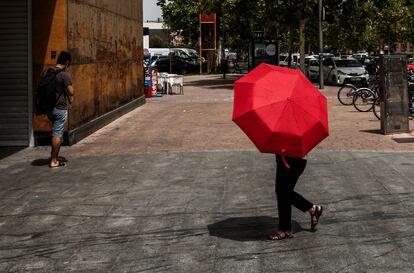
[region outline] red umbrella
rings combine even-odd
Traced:
[[[327,105],[326,99],[314,85],[305,77],[301,71],[266,64],[262,64],[234,83],[234,97],[233,120],[245,133],[262,153],[273,153],[301,158],[308,154],[308,152],[329,135]]]

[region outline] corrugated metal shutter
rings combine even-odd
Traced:
[[[29,80],[29,48],[30,44],[29,37],[29,11],[28,0],[1,0],[0,3],[0,146],[28,146],[30,139],[29,134],[31,125],[29,111]]]

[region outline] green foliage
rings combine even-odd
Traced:
[[[165,26],[169,29],[171,33],[180,33],[183,37],[185,42],[191,44],[195,44],[198,39],[199,35],[199,14],[200,4],[198,1],[188,0],[175,0],[173,1],[169,1],[164,5],[162,7],[164,22]]]
[[[160,36],[156,35],[152,35],[149,41],[149,47],[152,48],[163,48],[169,46],[165,44]]]
[[[198,42],[199,32],[199,22],[198,18],[200,12],[216,12],[218,21],[217,31],[218,37],[225,36],[225,46],[234,50],[246,50],[253,31],[265,31],[270,37],[279,34],[281,48],[286,51],[291,43],[299,42],[299,26],[301,21],[306,34],[306,46],[307,52],[318,52],[318,0],[221,0],[168,0],[162,7],[165,24],[174,32],[181,33],[185,42],[195,46]],[[399,41],[409,41],[414,42],[414,0],[322,0],[328,17],[323,25],[324,35],[324,42],[333,52],[345,49],[359,50],[364,49],[371,51],[388,44],[392,45]]]

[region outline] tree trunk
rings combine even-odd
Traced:
[[[303,73],[305,73],[305,29],[308,18],[301,18],[299,22],[299,44],[300,62],[300,68]]]
[[[288,50],[288,64],[287,64],[289,68],[291,67],[292,63],[292,59],[293,43],[293,39],[292,35],[293,37],[292,31],[291,33],[289,29],[289,33]]]

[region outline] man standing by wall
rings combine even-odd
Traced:
[[[70,66],[71,60],[71,55],[67,52],[62,51],[59,55],[57,59],[57,63],[54,68],[56,72],[56,91],[57,101],[55,106],[47,115],[53,124],[51,152],[50,167],[55,168],[65,166],[65,162],[64,162],[58,157],[63,137],[65,126],[68,116],[68,109],[71,102],[71,98],[74,94],[74,90],[73,83],[71,76],[67,71],[68,67]]]

